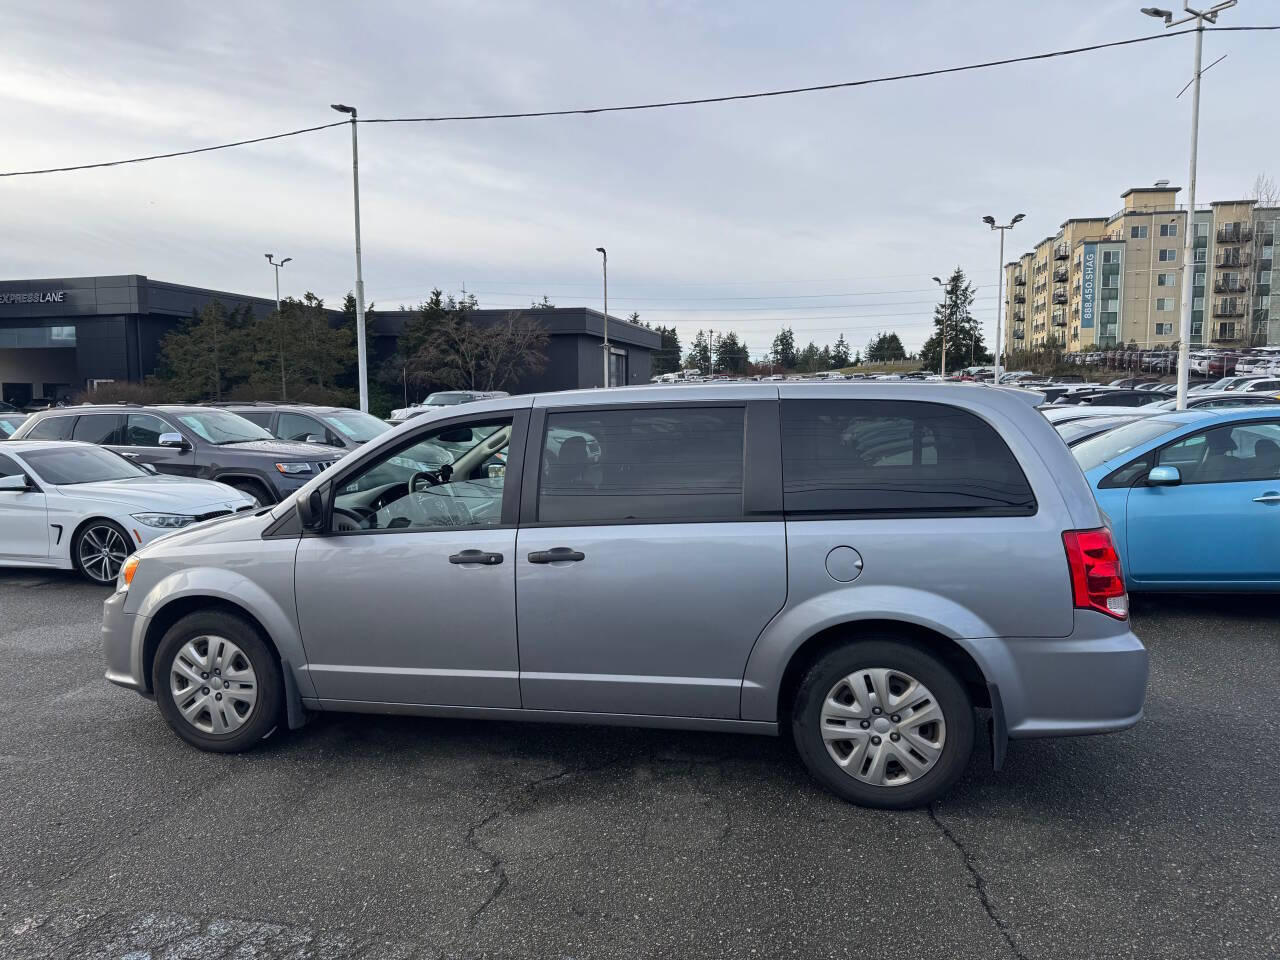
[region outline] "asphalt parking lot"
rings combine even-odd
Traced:
[[[1136,603],[1135,628],[1153,651],[1147,719],[1133,731],[1101,738],[1016,743],[998,776],[983,745],[958,789],[927,812],[883,813],[848,806],[814,786],[786,742],[744,736],[359,716],[327,716],[246,756],[197,754],[171,734],[150,702],[103,682],[97,636],[102,592],[63,574],[0,571],[0,772],[5,786],[0,847],[0,955],[6,958],[423,957],[1273,957],[1280,951],[1280,779],[1274,754],[1280,739],[1280,621],[1275,598],[1184,598]]]

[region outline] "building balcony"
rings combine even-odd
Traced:
[[[1066,291],[1059,290],[1054,292],[1052,298],[1053,303],[1058,304],[1064,304],[1068,302],[1068,296]]]
[[[1068,281],[1068,269],[1066,266],[1056,267],[1053,273],[1053,280],[1057,283],[1062,283]]]
[[[1219,253],[1215,258],[1215,266],[1219,268],[1241,268],[1249,266],[1251,262],[1251,256],[1238,250],[1227,250]]]
[[[1232,281],[1220,279],[1214,281],[1214,292],[1220,294],[1226,294],[1230,293],[1237,294],[1248,292],[1249,283],[1247,279],[1240,278]]]
[[[1243,299],[1230,298],[1214,302],[1212,312],[1212,316],[1225,318],[1236,317],[1243,317],[1245,314],[1245,304]]]
[[[1058,260],[1065,260],[1069,258],[1070,254],[1070,248],[1068,244],[1064,243],[1060,243],[1054,246],[1054,258]]]
[[[1025,304],[1026,300],[1025,292],[1020,291],[1013,293],[1013,302],[1017,304]]]
[[[1025,334],[1024,330],[1015,328],[1012,333],[1012,338],[1015,340],[1025,340]]]
[[[1056,327],[1064,327],[1068,324],[1065,315],[1062,311],[1056,311],[1052,316],[1052,324]]]
[[[1215,235],[1217,243],[1238,243],[1251,241],[1253,234],[1253,228],[1249,225],[1219,227]]]
[[[1026,282],[1025,274],[1020,273],[1014,274],[1013,281],[1014,285],[1019,286],[1025,286]]]
[[[1015,310],[1013,313],[1013,319],[1015,323],[1020,323],[1025,321],[1025,310]]]

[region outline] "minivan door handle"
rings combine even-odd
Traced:
[[[456,564],[497,565],[503,563],[503,555],[499,553],[487,552],[469,548],[449,557],[449,563]]]
[[[528,558],[530,563],[545,564],[560,562],[577,562],[585,559],[585,554],[567,547],[557,547],[546,551],[535,551],[530,553]]]
[[[1280,503],[1280,493],[1274,492],[1267,492],[1260,496],[1253,499],[1253,502],[1260,503]]]

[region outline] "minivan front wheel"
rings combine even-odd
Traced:
[[[839,796],[864,806],[899,809],[925,805],[945,792],[963,774],[972,750],[975,724],[972,702],[961,681],[940,661],[914,645],[888,637],[846,643],[822,655],[804,675],[794,701],[792,727],[797,748],[814,778]]]
[[[217,752],[239,752],[250,748],[273,730],[278,723],[282,701],[280,670],[274,657],[256,629],[241,618],[218,609],[192,613],[179,620],[165,634],[158,647],[152,673],[153,688],[160,711],[173,730],[187,742],[202,749]]]

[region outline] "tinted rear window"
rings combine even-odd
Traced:
[[[71,416],[60,416],[41,419],[35,424],[26,435],[24,439],[53,440],[62,440],[69,439],[75,418]]]
[[[1027,516],[1037,510],[1033,492],[1011,451],[990,425],[972,414],[951,406],[925,402],[866,400],[791,400],[782,402],[784,505],[787,515],[821,517],[934,516]]]
[[[543,442],[537,519],[545,523],[719,520],[741,518],[744,470],[744,409],[739,407],[708,407],[696,409],[630,409],[550,413]]]

